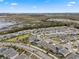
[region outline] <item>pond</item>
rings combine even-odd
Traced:
[[[2,21],[0,19],[0,29],[10,26],[15,24],[15,22],[14,22]]]

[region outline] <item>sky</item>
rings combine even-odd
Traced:
[[[0,13],[73,13],[71,12],[75,13],[78,13],[79,11],[79,0],[0,0]]]

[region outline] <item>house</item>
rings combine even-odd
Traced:
[[[14,59],[29,59],[29,57],[24,54],[18,56]]]
[[[34,45],[39,44],[37,43],[41,40],[37,39],[37,37],[35,36],[31,36],[28,40],[28,42],[32,43]]]
[[[50,52],[51,51],[55,53],[57,53],[57,50],[55,46],[50,44],[49,44],[48,48]]]
[[[30,36],[28,40],[31,44],[31,42],[34,42],[34,40],[37,40],[37,36],[32,36],[31,37]]]
[[[69,41],[69,42],[65,44],[65,48],[66,48],[71,52],[73,52],[73,48],[72,50],[73,46],[72,48],[72,42]]]
[[[38,42],[38,46],[42,47],[47,49],[49,45],[46,41],[42,40],[44,41],[40,41]]]
[[[13,59],[17,56],[19,55],[17,51],[16,51],[12,48],[8,48],[10,49],[5,50],[3,53],[4,56],[10,58],[8,59]]]
[[[43,40],[44,41],[40,41],[39,40],[38,45],[44,48],[49,50],[50,51],[54,52],[55,54],[57,51],[57,50],[55,46],[55,45],[50,44]]]
[[[65,48],[63,48],[59,50],[58,53],[65,57],[69,54],[70,54],[69,50]]]
[[[4,48],[0,48],[0,55],[3,55],[3,52],[8,49],[5,47]]]
[[[79,59],[79,55],[75,53],[72,53],[65,58],[63,59]]]

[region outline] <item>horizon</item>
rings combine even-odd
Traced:
[[[74,13],[75,14],[79,14],[79,12],[56,12],[44,13],[35,13],[29,12],[31,13],[24,12],[26,13],[22,12],[7,12],[5,13],[6,12],[2,13],[3,14],[57,14],[55,13],[62,14],[69,14],[67,13],[71,14]],[[0,13],[1,14],[1,11]]]
[[[61,1],[57,0],[0,0],[0,5],[1,9],[0,7],[0,13],[79,13],[79,0],[59,0]]]

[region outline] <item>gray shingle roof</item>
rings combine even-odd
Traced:
[[[13,50],[15,49],[10,48],[8,49],[7,50],[3,52],[3,55],[9,58],[13,57],[18,54],[17,51]]]
[[[69,54],[71,53],[65,48],[63,48],[59,50],[60,55],[61,54],[65,57]]]
[[[0,54],[1,54],[6,50],[7,50],[6,46],[5,48],[0,48]]]
[[[73,54],[71,54],[64,59],[79,59],[79,55],[77,54],[71,53]]]
[[[18,56],[14,59],[29,59],[28,56],[27,56],[23,54],[23,55]]]

